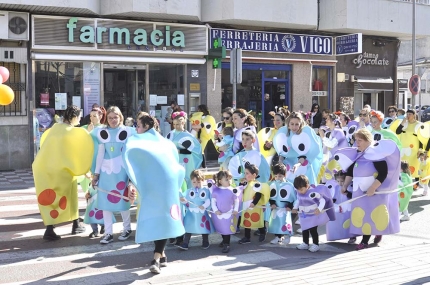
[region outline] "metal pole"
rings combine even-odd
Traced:
[[[234,111],[236,108],[236,95],[237,97],[236,83],[233,83],[233,94],[232,107]]]
[[[416,25],[416,18],[415,20],[416,14],[416,0],[412,0],[413,4],[412,13],[412,75],[416,74],[416,35],[415,31]],[[411,101],[412,109],[416,108],[415,107],[415,96],[417,95],[412,95]]]

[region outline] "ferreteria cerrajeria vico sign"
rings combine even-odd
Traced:
[[[36,15],[33,15],[32,46],[32,51],[43,50],[65,50],[82,51],[86,50],[90,52],[99,51],[103,51],[145,53],[161,53],[165,54],[178,53],[192,55],[206,55],[208,51],[208,27],[204,25],[198,25],[160,22],[151,22],[132,20],[121,20],[94,18]]]
[[[170,26],[166,25],[164,31],[157,29],[151,31],[148,38],[148,33],[145,29],[139,28],[132,32],[133,37],[131,41],[131,31],[127,28],[113,27],[109,28],[97,26],[97,28],[87,25],[80,28],[80,33],[79,40],[84,43],[92,43],[96,42],[99,44],[103,43],[103,32],[108,34],[108,44],[130,45],[131,42],[137,46],[148,46],[148,40],[154,46],[177,47],[181,48],[185,47],[185,35],[181,30],[171,31]],[[78,18],[74,17],[75,18],[70,18],[67,24],[68,34],[68,40],[71,44],[75,41],[74,32],[77,26]]]

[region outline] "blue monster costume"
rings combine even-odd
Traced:
[[[392,234],[400,232],[398,193],[377,193],[380,192],[391,191],[398,188],[398,178],[400,174],[400,152],[395,142],[391,140],[387,140],[383,139],[370,145],[364,152],[357,152],[357,148],[344,148],[337,151],[335,157],[345,172],[353,163],[353,193],[352,198],[363,196],[375,180],[377,172],[374,166],[373,162],[384,161],[387,163],[388,171],[387,177],[376,190],[375,195],[371,196],[365,196],[351,202],[351,220],[350,233],[357,235],[381,235]]]
[[[117,195],[128,196],[128,190],[127,186],[128,178],[127,174],[123,166],[122,155],[124,144],[129,137],[135,133],[135,130],[129,127],[124,126],[120,126],[116,128],[104,127],[95,129],[90,133],[97,138],[94,148],[95,148],[95,160],[97,157],[98,149],[101,144],[104,145],[104,158],[100,170],[99,185],[97,186],[104,190]],[[130,209],[130,204],[129,200],[105,193],[99,190],[97,202],[97,208],[102,210],[111,211],[124,211]]]
[[[299,217],[301,225],[302,230],[306,230],[316,226],[325,225],[327,222],[335,220],[335,216],[333,208],[333,203],[329,189],[324,185],[319,185],[315,187],[311,187],[305,194],[297,194],[299,202]],[[321,213],[317,215],[314,213],[317,208],[319,208]],[[328,210],[323,212],[322,210]]]
[[[192,184],[190,179],[190,175],[193,170],[200,168],[201,164],[203,160],[202,151],[201,145],[197,139],[187,131],[180,132],[173,130],[167,134],[166,138],[172,141],[176,147],[179,154],[179,163],[184,166],[186,171],[185,175],[185,179],[187,184],[187,188],[191,188]]]
[[[259,142],[258,140],[256,128],[253,126],[247,126],[237,130],[234,132],[233,151],[235,154],[242,150],[243,149],[242,140],[242,132],[245,130],[250,130],[256,134],[256,139],[253,145],[254,148],[258,150],[260,149],[259,146]]]
[[[268,231],[269,233],[278,234],[284,234],[293,235],[293,231],[291,215],[291,211],[285,211],[288,203],[294,204],[297,198],[296,191],[293,186],[290,182],[280,181],[275,181],[270,184],[270,196],[269,200],[272,200],[276,202],[277,208],[272,210],[270,215]],[[293,209],[293,206],[290,206],[290,209]]]
[[[317,177],[321,167],[323,157],[321,140],[316,135],[315,131],[308,126],[304,126],[300,134],[296,134],[292,132],[288,135],[288,128],[285,126],[280,128],[274,138],[273,143],[275,149],[279,155],[284,157],[284,164],[286,165],[288,173],[286,179],[293,183],[295,177],[302,174],[307,176],[312,186],[318,184]],[[304,158],[304,163],[292,174],[289,170],[296,164],[297,164],[300,158]]]
[[[325,185],[329,190],[333,199],[335,216],[337,218],[333,221],[329,221],[326,226],[326,232],[327,240],[331,241],[349,238],[352,236],[349,231],[350,226],[351,210],[351,204],[347,203],[340,205],[338,205],[345,202],[348,200],[347,196],[341,193],[341,188],[338,184],[336,180],[332,179],[327,181]],[[350,191],[352,192],[352,188]]]
[[[137,199],[140,206],[138,210],[136,234],[136,243],[140,243],[157,240],[180,236],[185,233],[181,217],[179,197],[178,193],[184,180],[185,172],[184,168],[178,162],[179,158],[177,150],[174,144],[160,135],[153,128],[142,134],[137,134],[129,138],[124,147],[122,158],[124,163],[124,167],[131,181],[136,187],[138,192]]]
[[[209,234],[215,231],[212,222],[206,209],[209,210],[211,205],[211,197],[209,189],[205,187],[202,188],[192,188],[187,190],[184,197],[187,201],[186,206],[187,206],[187,210],[185,215],[183,221],[184,226],[187,233],[198,234]],[[203,205],[204,209],[203,210],[198,207]]]
[[[245,177],[245,163],[248,162],[255,165],[259,170],[259,174],[256,179],[261,182],[265,183],[270,180],[270,167],[264,157],[259,151],[255,150],[242,150],[234,156],[231,159],[228,166],[228,170],[232,173],[233,178],[236,182],[240,180]]]
[[[98,191],[91,187],[89,187],[88,192],[90,193],[91,197],[87,202],[88,203],[84,217],[84,223],[89,224],[104,224],[103,212],[104,211],[97,208],[97,201]],[[113,213],[111,213],[113,223],[117,222]]]

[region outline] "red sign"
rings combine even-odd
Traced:
[[[420,89],[420,79],[419,75],[416,74],[410,77],[408,85],[409,89],[409,90],[412,94],[413,95],[417,95],[419,93]]]
[[[40,105],[47,106],[49,106],[49,93],[40,93],[40,97],[41,101],[40,100]]]

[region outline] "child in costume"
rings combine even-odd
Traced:
[[[202,172],[198,170],[191,171],[190,177],[193,187],[187,190],[184,196],[180,198],[181,203],[186,204],[187,208],[188,208],[184,217],[183,222],[186,232],[184,236],[183,241],[178,247],[183,250],[187,250],[192,233],[197,234],[201,234],[203,239],[202,246],[203,250],[209,248],[209,234],[213,232],[213,226],[207,210],[211,207],[211,200],[209,188],[202,187],[202,183],[204,180],[204,176]]]
[[[427,155],[424,151],[420,150],[419,153],[419,160],[420,164],[419,169],[419,173],[420,183],[424,190],[422,195],[427,197],[429,186],[429,179],[427,178],[430,174],[430,162]]]
[[[398,194],[399,205],[399,209],[400,213],[404,215],[399,219],[402,221],[409,221],[410,219],[408,208],[409,202],[412,196],[413,192],[412,178],[410,174],[411,174],[409,167],[409,165],[407,161],[401,161],[399,186],[400,190]]]
[[[220,164],[220,168],[223,169],[228,169],[228,165],[230,160],[234,155],[233,150],[232,152],[233,142],[234,139],[233,134],[234,132],[232,127],[226,127],[222,129],[222,139],[221,141],[216,143],[215,145],[219,148],[220,153],[218,159],[218,163]]]
[[[233,176],[226,170],[222,170],[214,175],[215,184],[212,189],[211,204],[214,214],[211,215],[213,223],[217,232],[221,234],[222,238],[222,241],[219,246],[223,248],[222,253],[228,253],[230,249],[230,239],[231,235],[235,234],[238,217],[238,212],[240,201],[242,194],[242,188],[237,188],[233,189],[230,185],[230,182]]]
[[[298,209],[302,231],[303,243],[295,247],[300,250],[308,250],[311,252],[315,252],[319,251],[319,243],[318,226],[326,224],[330,220],[334,220],[333,202],[330,196],[330,193],[327,187],[323,185],[319,185],[315,188],[311,188],[308,178],[304,175],[299,175],[294,180],[294,186],[298,193]],[[312,235],[313,244],[309,246],[309,235]],[[294,212],[297,212],[297,209],[293,209]],[[326,208],[327,210],[323,212]]]
[[[266,239],[266,229],[264,225],[264,215],[262,206],[265,206],[269,199],[270,195],[270,190],[269,185],[257,181],[256,179],[259,173],[259,169],[253,164],[247,161],[245,164],[245,177],[247,184],[243,194],[243,211],[241,217],[241,227],[245,227],[245,235],[239,242],[239,244],[246,244],[250,243],[251,233],[251,229],[258,229],[260,233],[259,237],[259,241],[262,242]]]
[[[276,237],[271,241],[271,244],[277,244],[282,245],[290,243],[290,238],[293,233],[291,213],[295,203],[297,209],[297,201],[296,192],[293,185],[285,180],[286,170],[286,166],[283,164],[278,164],[273,167],[273,173],[276,179],[270,185],[270,196],[269,201],[271,209],[271,214],[269,220],[268,232],[275,234]]]

